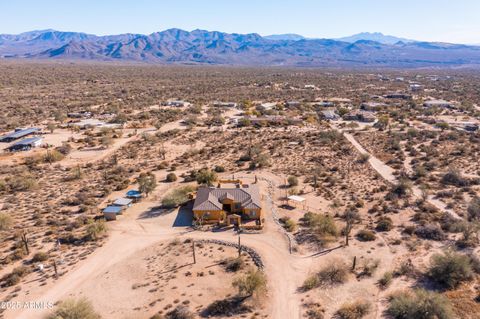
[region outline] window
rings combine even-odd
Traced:
[[[209,218],[210,216],[210,212],[204,212],[203,217],[205,218]]]
[[[257,213],[256,215],[256,211],[251,211],[250,214],[251,217],[256,217]]]

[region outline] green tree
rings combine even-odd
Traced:
[[[213,182],[217,180],[217,175],[215,172],[205,168],[198,171],[195,177],[196,180],[198,184],[203,185],[213,186]]]
[[[157,185],[156,178],[154,174],[150,172],[146,173],[141,173],[137,179],[137,183],[139,184],[139,190],[141,193],[145,193],[147,197],[156,187]]]

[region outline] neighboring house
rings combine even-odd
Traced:
[[[67,117],[72,118],[88,118],[92,117],[92,113],[87,111],[83,111],[81,112],[75,112],[67,113]]]
[[[429,100],[425,101],[423,105],[426,107],[439,107],[452,108],[454,107],[453,103],[443,100],[439,99],[441,100]]]
[[[236,188],[221,188],[203,187],[199,188],[194,202],[193,209],[194,218],[198,221],[205,223],[220,223],[228,226],[232,225],[241,226],[244,222],[255,221],[257,225],[261,225],[261,217],[262,213],[260,193],[256,184],[245,185],[237,184]]]
[[[385,98],[390,99],[403,99],[407,100],[412,99],[412,96],[408,94],[404,93],[400,93],[396,92],[397,93],[392,93],[385,95]]]
[[[261,103],[260,106],[261,107],[265,110],[271,110],[276,108],[277,107],[277,103],[275,102],[263,102],[265,103]]]
[[[337,114],[336,113],[334,109],[326,109],[321,111],[322,117],[327,120],[337,120],[339,119],[339,115]]]
[[[375,102],[364,102],[366,103],[362,103],[360,107],[362,110],[371,111],[377,111],[387,106],[385,103]]]
[[[367,111],[355,109],[344,115],[344,119],[350,121],[369,122],[373,122],[377,119],[373,113]]]
[[[117,123],[107,123],[103,121],[101,121],[97,119],[83,119],[83,120],[76,122],[69,123],[68,125],[77,127],[81,129],[94,128],[96,127],[101,128],[101,127],[106,128],[110,128],[114,129],[123,127],[123,124]]]
[[[224,107],[233,108],[237,107],[237,103],[231,102],[225,102],[215,101],[214,103],[213,101],[213,106],[216,107]]]
[[[32,138],[27,138],[20,141],[16,142],[8,147],[7,149],[12,152],[19,151],[26,151],[31,149],[37,147],[41,146],[43,139],[44,138],[38,137],[30,137]]]
[[[116,220],[118,215],[122,214],[122,208],[118,206],[107,206],[103,211],[104,216],[107,221]]]
[[[302,104],[298,101],[288,101],[284,104],[288,107],[297,107],[301,105]]]
[[[188,106],[192,105],[188,102],[181,100],[170,100],[161,104],[167,106],[180,107]]]
[[[32,128],[23,129],[17,128],[14,132],[4,135],[0,137],[0,142],[5,142],[7,143],[27,136],[32,135],[39,132],[40,130],[41,129],[37,128],[32,127]]]
[[[334,103],[330,101],[322,101],[320,102],[315,102],[314,101],[313,106],[320,107],[333,107],[334,105]]]

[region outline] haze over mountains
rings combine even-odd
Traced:
[[[33,31],[15,35],[0,34],[0,58],[89,60],[108,61],[132,61],[163,64],[196,64],[323,67],[397,67],[404,68],[427,67],[480,67],[480,46],[456,44],[422,42],[390,36],[386,36],[380,33],[363,33],[339,39],[308,39],[296,34],[273,35],[263,37],[258,34],[232,34],[214,31],[196,30],[190,32],[178,29],[171,29],[147,35],[137,34],[126,34],[103,36],[74,32],[64,32],[52,30]]]

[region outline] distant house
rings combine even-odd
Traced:
[[[385,98],[390,99],[403,99],[407,100],[412,99],[412,96],[410,94],[395,92],[397,93],[392,93],[385,95]]]
[[[364,102],[366,103],[362,103],[360,107],[362,110],[371,111],[377,111],[387,106],[387,104],[378,102]]]
[[[24,129],[16,128],[14,132],[4,135],[0,137],[0,142],[4,142],[8,143],[21,138],[38,133],[41,130],[38,128],[31,127],[33,128],[28,128]]]
[[[265,110],[270,110],[276,108],[277,104],[276,102],[263,102],[265,103],[261,103],[260,106],[261,107]]]
[[[251,125],[258,126],[266,126],[287,125],[300,125],[302,124],[302,120],[297,118],[289,118],[284,116],[274,115],[270,115],[272,116],[250,117],[245,117],[244,116],[243,121],[250,123]]]
[[[122,128],[124,124],[116,123],[107,123],[103,121],[101,121],[97,119],[83,119],[83,120],[76,122],[72,122],[67,125],[77,127],[83,129],[99,127],[110,128]]]
[[[479,125],[474,123],[466,123],[463,125],[463,129],[468,132],[474,132],[478,130],[479,129]]]
[[[103,211],[104,216],[107,221],[116,220],[118,215],[122,214],[122,207],[116,206],[107,206]]]
[[[414,92],[421,91],[423,88],[423,86],[419,84],[417,84],[413,83],[415,84],[410,84],[409,89],[410,87],[410,90]]]
[[[350,121],[369,122],[373,122],[377,119],[373,113],[367,111],[355,109],[346,114],[343,118],[346,120]]]
[[[14,144],[10,145],[7,149],[12,152],[21,151],[26,151],[36,147],[42,146],[41,145],[43,141],[43,138],[39,137],[30,137],[14,143]]]
[[[87,118],[92,117],[92,113],[87,111],[83,111],[81,112],[75,112],[67,113],[67,117],[72,118]]]
[[[426,107],[430,108],[431,107],[438,107],[453,108],[454,106],[454,104],[444,100],[439,99],[435,99],[433,100],[429,100],[425,101],[423,105]]]
[[[298,101],[288,101],[284,104],[288,107],[297,107],[301,105],[302,104]]]
[[[321,115],[324,119],[329,120],[338,120],[340,118],[338,114],[337,115],[334,109],[326,109],[321,111]]]
[[[233,108],[237,107],[237,103],[231,102],[225,102],[215,101],[213,104],[214,107],[224,107]]]
[[[333,107],[334,105],[334,103],[330,101],[322,101],[320,102],[315,102],[314,101],[313,106],[320,107]]]
[[[182,100],[170,100],[161,104],[165,106],[182,107],[191,105],[190,103]]]
[[[237,184],[236,188],[221,188],[201,187],[198,191],[194,202],[193,209],[194,218],[198,221],[205,223],[221,223],[228,226],[233,225],[240,226],[244,223],[252,220],[261,225],[261,217],[262,213],[260,193],[256,184],[245,185]]]

